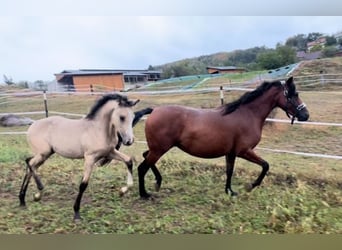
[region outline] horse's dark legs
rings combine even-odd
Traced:
[[[158,192],[160,189],[162,181],[162,177],[159,171],[155,165],[154,164],[150,166],[153,173],[155,177],[156,182],[155,185],[155,190]]]
[[[230,190],[231,196],[235,196],[238,194],[232,190],[231,185],[231,179],[233,174],[235,161],[236,157],[236,155],[234,154],[228,154],[225,156],[226,160],[226,181],[225,192],[228,194]]]
[[[161,185],[162,181],[162,177],[159,171],[155,165],[155,164],[151,165],[150,167],[155,177],[156,182],[155,184],[155,188],[157,192],[160,190]],[[150,151],[146,151],[143,153],[143,157],[146,158],[149,152]]]
[[[157,166],[153,165],[149,166],[146,161],[145,159],[138,167],[139,187],[140,198],[148,199],[151,195],[150,194],[146,192],[144,178],[146,174],[150,167],[153,172],[155,176],[156,181],[155,186],[155,190],[158,191],[160,190],[162,179],[162,177],[159,171],[156,167]]]
[[[148,199],[151,195],[147,193],[145,187],[145,183],[144,178],[146,174],[150,167],[147,163],[145,158],[145,160],[138,166],[138,170],[139,186],[139,191],[140,197],[144,199]]]
[[[267,162],[255,154],[253,150],[249,150],[243,155],[241,155],[241,157],[247,160],[257,164],[261,166],[262,168],[262,170],[260,174],[256,180],[250,185],[246,187],[247,191],[250,191],[261,184],[263,180],[269,169],[269,165],[268,162]]]

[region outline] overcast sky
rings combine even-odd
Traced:
[[[33,81],[54,79],[54,74],[66,69],[146,69],[150,65],[158,65],[183,59],[225,51],[227,52],[239,49],[245,49],[257,46],[265,46],[273,49],[277,43],[284,43],[286,39],[297,34],[307,34],[311,32],[319,32],[330,35],[342,30],[342,16],[336,16],[102,16],[27,16],[0,16],[0,82],[3,82],[3,74],[17,82],[24,80]]]

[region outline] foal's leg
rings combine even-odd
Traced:
[[[83,178],[80,184],[79,188],[79,192],[75,201],[74,206],[74,220],[76,221],[81,219],[79,209],[80,211],[80,205],[83,194],[86,189],[88,185],[89,181],[93,169],[94,163],[95,165],[95,160],[93,156],[85,156],[84,159],[85,159],[84,168],[84,173]]]
[[[45,161],[52,153],[48,153],[50,154],[38,154],[33,157],[25,159],[26,165],[26,171],[22,185],[19,194],[20,206],[24,206],[26,205],[25,200],[26,193],[31,177],[33,176],[39,191],[42,191],[44,187],[40,179],[37,175],[35,171],[38,167],[42,165]],[[35,199],[36,201],[40,200],[41,196],[41,192],[40,192],[36,194],[35,195]]]
[[[36,183],[38,190],[42,191],[44,187],[40,179],[37,175],[35,171],[39,168],[38,167],[42,165],[51,154],[51,153],[47,154],[38,154],[31,158],[26,159],[27,166],[29,169]]]
[[[269,169],[269,165],[268,162],[267,162],[260,157],[256,155],[254,151],[251,149],[250,149],[242,155],[240,157],[257,164],[261,166],[262,168],[262,170],[260,174],[256,180],[250,185],[246,186],[246,190],[249,191],[250,191],[257,186],[259,186],[267,173]]]
[[[226,160],[226,173],[227,177],[226,181],[225,192],[228,194],[230,190],[231,196],[235,196],[238,194],[232,190],[231,185],[231,179],[233,174],[235,161],[236,157],[236,155],[234,154],[228,154],[225,156]]]
[[[121,188],[120,193],[120,195],[124,195],[129,189],[129,188],[133,186],[133,162],[131,158],[131,157],[128,156],[114,149],[114,150],[110,155],[111,158],[114,159],[121,161],[122,161],[126,164],[127,168],[127,186]]]
[[[26,171],[21,187],[19,194],[20,206],[24,207],[26,206],[25,199],[26,193],[30,180],[32,176],[31,172],[28,167],[26,167]]]

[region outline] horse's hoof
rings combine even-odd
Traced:
[[[245,189],[247,192],[251,192],[253,190],[254,186],[251,184],[247,184],[245,185]]]
[[[159,192],[161,186],[157,183],[155,185],[155,191],[158,192]]]
[[[77,224],[80,223],[82,220],[79,213],[75,213],[73,221],[75,221],[73,222]]]
[[[231,197],[238,196],[238,193],[233,191],[231,191]]]
[[[144,193],[146,194],[140,194],[140,198],[144,200],[153,200],[153,197],[148,193]]]

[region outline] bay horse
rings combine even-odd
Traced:
[[[226,180],[225,191],[233,196],[238,194],[232,190],[231,183],[236,156],[262,166],[262,170],[257,179],[250,185],[246,186],[247,192],[259,186],[269,169],[269,164],[256,154],[253,150],[260,141],[263,126],[268,115],[275,107],[279,107],[286,112],[293,122],[296,117],[300,121],[307,121],[310,115],[305,105],[299,97],[292,76],[285,81],[264,82],[256,89],[243,95],[237,100],[213,109],[199,109],[181,106],[161,106],[154,109],[147,119],[145,125],[145,133],[148,146],[148,150],[143,155],[145,159],[138,167],[139,191],[141,198],[149,198],[150,194],[146,192],[144,177],[149,168],[153,171],[156,181],[155,185],[156,191],[160,189],[162,178],[155,164],[165,153],[173,147],[177,147],[190,155],[203,158],[214,158],[225,156],[226,162]]]
[[[59,116],[54,116],[35,121],[28,129],[27,134],[27,139],[34,156],[26,159],[27,169],[22,184],[19,195],[20,206],[25,206],[25,195],[32,175],[36,183],[38,190],[41,192],[44,187],[39,177],[37,176],[36,171],[51,155],[55,153],[61,156],[72,159],[84,159],[84,172],[82,180],[79,187],[79,192],[74,204],[74,220],[80,220],[80,205],[83,194],[87,187],[90,176],[96,163],[103,165],[103,159],[114,159],[125,162],[128,168],[127,187],[122,187],[121,192],[127,191],[129,186],[133,186],[132,167],[132,159],[128,156],[120,152],[115,148],[120,140],[123,144],[128,146],[132,144],[134,140],[133,130],[132,128],[134,116],[132,109],[140,100],[133,101],[124,96],[117,94],[107,94],[98,100],[93,106],[85,118],[79,119],[70,119]],[[41,193],[38,193],[35,198],[40,199]]]

